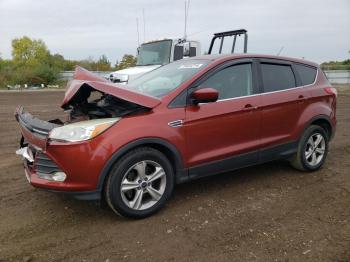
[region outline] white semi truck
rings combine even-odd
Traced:
[[[137,62],[136,66],[120,70],[113,72],[108,76],[106,78],[115,83],[127,84],[130,81],[161,66],[184,58],[196,56],[201,54],[201,47],[199,42],[180,38],[180,39],[165,38],[163,39],[146,42],[140,45],[137,56]],[[214,33],[209,47],[208,54],[212,54],[216,40],[219,40],[218,48],[219,47],[218,53],[220,54],[224,52],[223,47],[224,39],[228,37],[233,37],[232,45],[230,53],[234,53],[236,45],[237,37],[244,36],[243,52],[246,53],[247,49],[248,37],[247,30],[243,29],[228,31],[218,33]]]
[[[137,63],[135,67],[131,67],[113,72],[109,75],[109,78],[112,82],[125,84],[129,81],[134,79],[143,74],[153,70],[161,66],[183,58],[195,56],[201,54],[200,45],[198,41],[187,40],[183,39],[176,39],[167,38],[163,39],[146,42],[140,45],[138,49],[137,59]]]

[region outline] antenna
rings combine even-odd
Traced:
[[[139,37],[139,27],[138,18],[136,18],[136,22],[137,32],[137,38],[138,48],[140,46]]]
[[[190,0],[186,0],[185,3],[185,18],[184,33],[184,38],[186,41],[187,35],[187,25],[188,15]]]
[[[278,57],[284,48],[284,46],[282,46],[277,54]]]
[[[146,41],[145,26],[145,13],[144,8],[142,8],[143,22],[143,31],[144,43]]]

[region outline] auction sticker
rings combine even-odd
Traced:
[[[177,69],[196,69],[200,68],[203,64],[198,64],[198,63],[196,64],[187,64],[179,65],[181,66]]]

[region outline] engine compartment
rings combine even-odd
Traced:
[[[107,118],[122,117],[127,115],[136,113],[141,112],[145,112],[149,110],[148,108],[138,105],[128,101],[123,100],[111,95],[98,92],[90,92],[94,94],[93,98],[99,95],[101,96],[96,99],[89,99],[90,96],[71,105],[68,110],[69,114],[67,122],[76,122],[86,120],[102,118]]]
[[[121,99],[111,95],[100,92],[92,89],[86,96],[78,96],[74,101],[64,108],[67,115],[66,119],[54,119],[46,121],[38,118],[32,115],[28,112],[25,112],[22,106],[16,108],[15,116],[18,122],[24,126],[27,129],[38,136],[47,136],[53,128],[72,123],[88,120],[104,118],[111,118],[122,117],[128,115],[140,113],[149,111],[150,109],[146,107]]]

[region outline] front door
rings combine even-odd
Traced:
[[[215,70],[207,78],[200,82],[197,88],[211,87],[219,91],[219,98],[217,102],[195,105],[189,105],[186,107],[185,130],[187,145],[187,153],[188,165],[190,168],[190,176],[194,177],[198,176],[207,175],[236,168],[256,162],[258,158],[260,119],[260,96],[256,94],[255,80],[253,77],[253,63],[245,61],[227,65]]]

